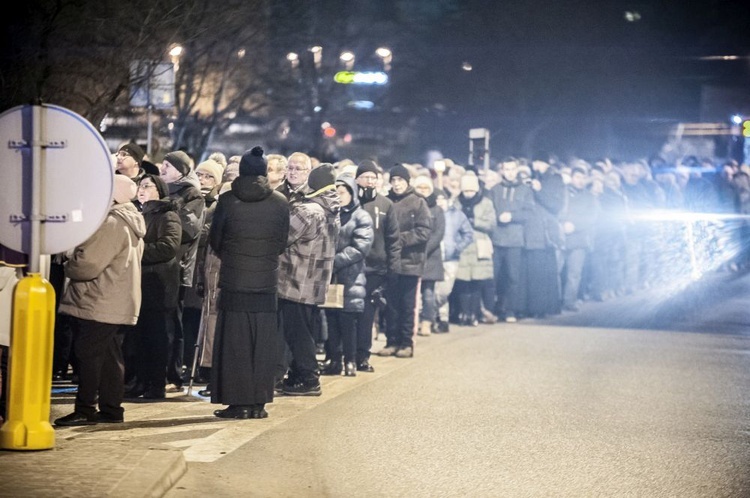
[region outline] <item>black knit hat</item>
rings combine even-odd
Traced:
[[[363,160],[359,165],[356,172],[355,177],[356,178],[363,174],[363,173],[370,172],[377,174],[379,174],[379,167],[374,161],[370,160]]]
[[[398,164],[390,169],[390,177],[391,179],[395,177],[400,177],[408,182],[411,178],[409,171],[403,164]]]
[[[328,186],[334,185],[336,180],[336,174],[335,169],[331,163],[322,163],[310,172],[308,179],[308,185],[313,192],[315,192]]]
[[[190,165],[191,161],[188,155],[184,151],[176,151],[170,152],[165,155],[164,160],[168,162],[184,176],[188,175],[190,172]]]
[[[141,147],[137,144],[133,142],[129,142],[121,147],[118,152],[123,151],[132,157],[139,165],[142,163],[145,153]]]
[[[165,181],[161,179],[158,174],[145,174],[141,179],[139,183],[148,178],[155,186],[159,195],[159,198],[162,199],[169,196],[169,189]]]
[[[155,164],[147,160],[143,160],[141,163],[141,167],[147,175],[159,175],[160,171],[159,167]]]
[[[247,151],[242,155],[239,166],[239,176],[246,176],[251,175],[260,176],[267,176],[267,160],[264,155],[264,151],[260,146],[256,146]]]

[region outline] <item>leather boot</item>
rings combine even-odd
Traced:
[[[332,360],[327,364],[320,370],[320,374],[328,376],[335,375],[341,375],[343,371],[343,365],[342,360]]]
[[[344,375],[346,376],[353,377],[357,375],[356,373],[357,371],[357,366],[355,362],[346,362],[345,364],[344,371]]]

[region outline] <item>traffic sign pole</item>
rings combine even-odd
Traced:
[[[105,218],[111,205],[114,169],[106,143],[94,127],[79,115],[58,106],[18,106],[0,115],[0,174],[6,187],[0,201],[0,244],[29,255],[30,273],[15,285],[12,315],[12,331],[10,349],[7,420],[0,429],[0,448],[15,450],[42,450],[54,447],[54,431],[49,423],[55,310],[55,293],[51,284],[39,274],[41,254],[57,254],[74,248],[93,234]]]

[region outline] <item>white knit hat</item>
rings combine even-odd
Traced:
[[[131,179],[124,175],[120,174],[114,174],[113,197],[114,202],[118,204],[123,204],[131,201],[136,197],[137,191],[137,186]]]

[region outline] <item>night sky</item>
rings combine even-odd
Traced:
[[[470,0],[456,4],[441,1],[442,15],[436,16],[433,28],[422,34],[428,47],[422,54],[431,64],[423,66],[419,78],[430,83],[429,99],[424,99],[425,112],[435,118],[431,124],[437,142],[450,142],[456,150],[466,149],[452,128],[486,127],[492,131],[494,147],[503,154],[532,152],[541,148],[582,155],[592,154],[643,155],[659,144],[656,127],[675,122],[727,121],[732,113],[750,111],[750,6],[740,1],[678,1],[626,2],[615,0],[570,0],[552,3],[535,0],[493,2]],[[739,56],[734,60],[712,59],[711,56]],[[461,69],[466,61],[472,66],[471,72]]]

